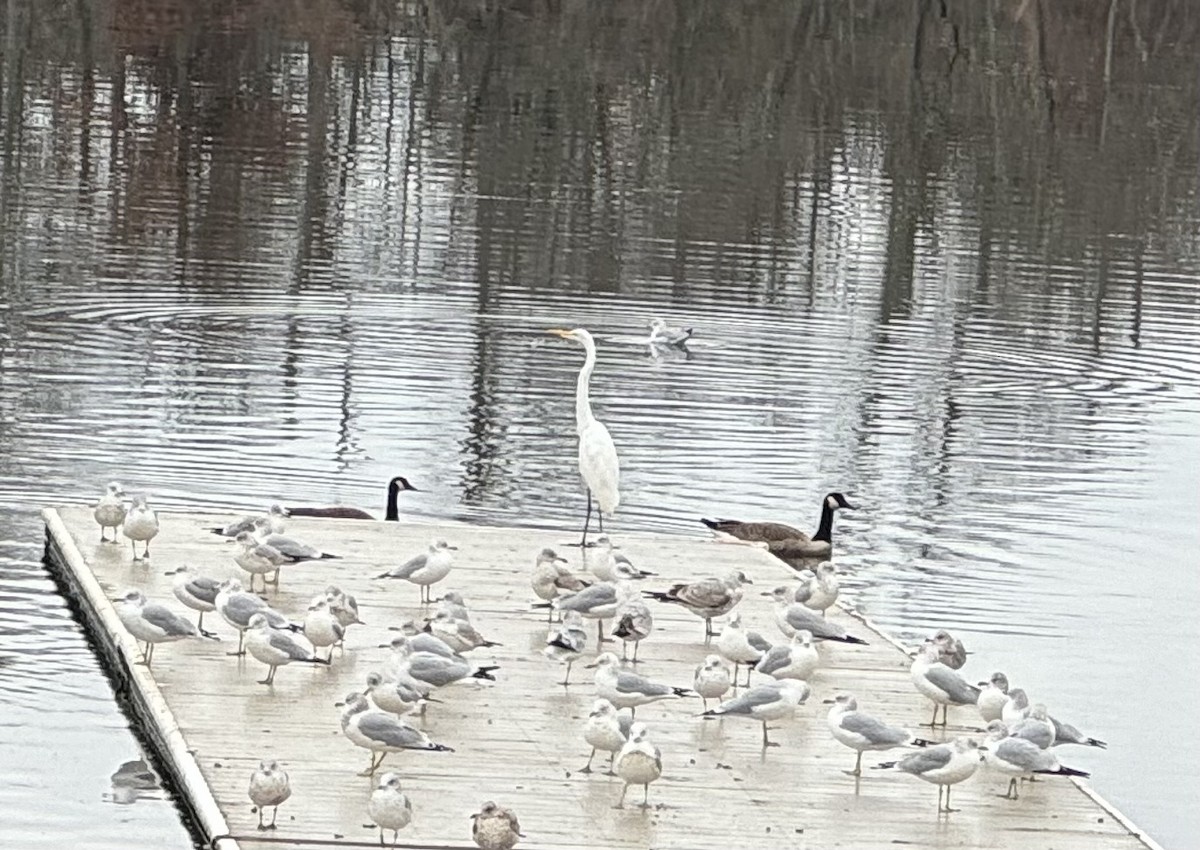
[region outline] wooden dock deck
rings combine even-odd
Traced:
[[[230,517],[164,513],[149,563],[132,563],[128,543],[102,544],[88,507],[44,511],[50,567],[69,589],[110,671],[205,842],[221,850],[379,845],[365,809],[372,782],[359,775],[369,757],[341,734],[337,703],[383,663],[395,625],[421,614],[416,585],[371,577],[423,550],[434,535],[458,545],[454,570],[434,593],[455,589],[466,595],[476,626],[503,646],[471,653],[476,663],[501,665],[495,682],[458,683],[440,691],[422,726],[434,738],[456,752],[389,754],[383,769],[399,770],[414,807],[414,821],[400,836],[400,847],[472,848],[469,816],[490,798],[519,814],[527,848],[921,847],[926,848],[1137,848],[1157,846],[1083,784],[1054,777],[1027,787],[1018,802],[1000,798],[1008,779],[984,770],[954,789],[955,815],[935,814],[936,788],[908,775],[865,769],[904,752],[866,754],[861,781],[847,775],[855,753],[831,739],[822,701],[843,690],[855,693],[862,709],[913,729],[929,717],[929,705],[910,685],[907,658],[893,642],[843,610],[831,614],[870,646],[824,645],[810,700],[772,736],[783,746],[763,751],[758,722],[701,720],[699,698],[653,704],[637,711],[663,755],[664,776],[650,788],[652,809],[615,809],[621,780],[579,772],[590,752],[580,730],[595,694],[589,671],[576,666],[569,689],[556,685],[564,670],[542,656],[546,614],[533,610],[528,577],[536,551],[549,544],[580,567],[574,532],[300,518],[289,520],[288,533],[343,557],[285,567],[280,590],[266,594],[273,606],[299,621],[311,597],[333,582],[357,596],[364,625],[350,629],[346,649],[328,668],[296,664],[279,670],[273,687],[256,684],[267,669],[252,658],[229,658],[237,636],[215,613],[205,619],[223,641],[186,641],[159,646],[149,671],[107,599],[131,585],[182,614],[196,616],[174,600],[166,573],[186,563],[215,578],[246,575],[233,563],[234,545],[207,531]],[[748,626],[781,640],[762,592],[791,579],[791,570],[761,550],[674,537],[621,534],[618,543],[637,565],[660,574],[646,588],[740,568],[755,581],[739,609]],[[703,621],[680,609],[651,602],[657,630],[642,646],[637,671],[669,684],[690,687],[693,669],[711,650],[702,642]],[[280,808],[277,831],[260,833],[246,790],[251,771],[262,758],[279,760],[290,775],[293,797]],[[979,725],[975,711],[952,708],[950,736]],[[594,649],[595,625],[589,620],[589,649]]]

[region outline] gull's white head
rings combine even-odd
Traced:
[[[599,655],[593,663],[585,666],[588,668],[599,668],[600,670],[615,669],[619,667],[620,661],[614,653],[606,652]]]

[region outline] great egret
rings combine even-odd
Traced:
[[[592,336],[586,329],[578,328],[573,330],[553,329],[547,332],[581,343],[587,356],[577,379],[576,406],[579,468],[587,490],[587,512],[580,545],[586,546],[593,496],[597,502],[600,530],[603,534],[603,517],[614,513],[619,503],[619,464],[615,446],[607,428],[593,416],[589,396],[589,383],[596,361],[596,347]]]

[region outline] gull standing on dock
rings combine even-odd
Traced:
[[[587,330],[580,328],[574,330],[552,329],[549,333],[579,342],[585,350],[585,362],[578,375],[576,394],[576,421],[578,441],[578,463],[587,493],[587,510],[580,545],[586,546],[593,499],[597,502],[600,533],[604,534],[603,517],[614,515],[619,503],[619,464],[615,445],[605,425],[595,418],[589,400],[589,383],[596,361],[596,349],[593,337]]]
[[[1027,740],[1034,744],[1040,749],[1047,749],[1052,746],[1055,740],[1055,728],[1048,718],[1047,711],[1045,705],[1039,703],[1031,706],[1029,715],[1007,730],[1009,735]]]
[[[929,641],[939,648],[939,661],[954,670],[959,670],[964,666],[968,654],[962,642],[945,629],[937,631]]]
[[[635,591],[629,582],[612,583],[604,582],[587,587],[576,593],[557,597],[550,604],[553,609],[562,613],[573,610],[586,618],[596,620],[598,627],[598,648],[605,640],[603,633],[603,620],[613,617],[618,609]]]
[[[877,751],[913,744],[924,747],[932,743],[916,737],[903,728],[888,725],[874,717],[858,710],[856,700],[852,695],[844,693],[836,696],[827,717],[827,723],[835,740],[857,751],[856,765],[852,771],[847,771],[848,775],[861,776],[861,761],[863,752],[868,750]]]
[[[989,722],[982,752],[987,766],[1010,777],[1009,785],[1004,797],[1014,800],[1018,799],[1018,778],[1032,778],[1036,774],[1074,776],[1088,778],[1090,773],[1061,765],[1054,754],[1025,738],[1012,736],[1003,722],[994,720]]]
[[[275,573],[274,582],[278,588],[278,571],[281,566],[292,562],[294,560],[268,544],[261,542],[249,531],[243,531],[236,536],[235,541],[240,548],[234,556],[235,563],[250,575],[250,586],[252,591],[255,575],[262,576],[265,593],[268,573]]]
[[[574,611],[567,611],[563,617],[563,621],[557,629],[552,629],[548,635],[543,653],[547,658],[567,665],[566,675],[560,685],[569,686],[569,677],[573,663],[581,657],[586,647],[586,633],[581,615]]]
[[[279,806],[291,796],[291,789],[288,775],[276,761],[260,761],[258,769],[252,773],[247,794],[258,811],[259,820],[257,828],[261,830],[276,830],[276,820]],[[270,825],[264,825],[263,818],[264,809],[269,806],[274,808]]]
[[[335,707],[343,708],[341,719],[343,733],[353,744],[372,752],[371,765],[359,775],[366,776],[374,774],[388,753],[410,750],[453,752],[452,748],[445,745],[434,743],[427,735],[386,712],[371,709],[367,700],[362,694],[356,692],[348,695],[343,702],[336,703]]]
[[[378,579],[389,578],[406,580],[420,587],[421,603],[427,605],[430,601],[430,587],[443,579],[450,573],[453,563],[453,553],[457,548],[441,538],[430,542],[427,552],[416,555],[401,565],[377,576]]]
[[[100,498],[93,510],[94,519],[101,526],[101,535],[100,542],[107,542],[118,543],[117,531],[121,528],[126,517],[127,511],[124,502],[124,493],[120,483],[114,481],[106,484],[106,491]],[[113,536],[110,542],[106,534],[108,528],[113,528]]]
[[[819,666],[819,655],[812,642],[812,633],[802,628],[794,634],[790,644],[774,645],[766,652],[754,667],[755,671],[772,677],[777,680],[790,679],[808,680]]]
[[[531,576],[531,586],[536,596],[545,602],[551,602],[560,595],[566,595],[580,591],[592,584],[591,579],[572,573],[566,565],[568,561],[549,548],[543,548],[538,555]],[[548,613],[548,622],[553,619],[553,608]]]
[[[721,699],[732,687],[732,678],[730,669],[723,663],[719,655],[708,655],[703,662],[695,667],[693,682],[693,690],[702,698],[704,710],[708,711],[708,699]]]
[[[287,510],[278,504],[272,504],[265,514],[244,516],[222,527],[214,527],[209,529],[212,533],[231,538],[236,538],[242,531],[254,532],[256,528],[256,522],[261,519],[266,520],[271,531],[275,533],[282,533],[284,529],[284,520],[288,515]]]
[[[419,684],[405,673],[397,678],[388,679],[376,672],[371,672],[366,678],[367,687],[364,693],[379,709],[400,716],[407,715],[417,708],[423,706],[426,699]]]
[[[1008,697],[1001,711],[1001,719],[1010,728],[1023,719],[1027,717],[1031,708],[1031,704],[1025,691],[1019,688],[1013,688],[1008,691]]]
[[[313,560],[321,560],[340,559],[340,556],[328,553],[316,547],[276,531],[271,519],[264,517],[259,517],[254,522],[252,532],[258,540],[276,549],[294,562]]]
[[[443,613],[448,615],[453,619],[470,622],[470,612],[462,594],[456,591],[448,591],[436,600],[440,603],[438,613]]]
[[[738,716],[751,718],[762,722],[763,748],[780,745],[768,740],[768,721],[792,717],[797,706],[806,700],[811,691],[807,683],[799,680],[783,680],[753,687],[740,696],[723,702],[715,708],[702,713],[704,717]]]
[[[587,557],[592,574],[602,581],[617,582],[623,580],[640,580],[657,574],[642,570],[633,565],[628,557],[615,551],[615,547],[607,535],[601,535],[595,542],[594,551]]]
[[[628,660],[627,647],[631,641],[634,645],[632,662],[637,664],[639,644],[653,632],[653,618],[649,608],[637,595],[629,595],[620,605],[614,615],[614,624],[611,632],[613,636],[622,640],[623,644],[622,660]]]
[[[794,600],[808,608],[820,612],[823,617],[827,609],[835,604],[839,596],[840,586],[836,573],[836,569],[831,562],[825,562],[816,566],[807,579],[795,592]]]
[[[329,660],[317,657],[313,651],[300,643],[290,634],[271,625],[269,617],[265,613],[259,612],[251,616],[247,627],[245,646],[251,655],[269,667],[269,671],[265,680],[259,680],[259,684],[272,685],[278,667],[296,662],[329,665]]]
[[[133,503],[126,514],[122,526],[122,532],[126,538],[130,540],[133,551],[133,561],[149,559],[149,542],[159,533],[159,522],[156,512],[148,506],[148,501],[145,495],[140,494],[133,497]],[[144,543],[144,551],[142,556],[138,556],[136,543],[140,541]]]
[[[484,850],[511,850],[523,835],[516,815],[509,809],[502,807],[491,801],[487,801],[483,804],[480,812],[472,815],[472,838],[476,845]]]
[[[468,677],[496,681],[491,671],[498,670],[498,665],[475,667],[460,655],[447,656],[421,651],[414,651],[408,639],[404,637],[397,637],[392,641],[393,657],[393,674],[407,673],[420,685],[426,686],[426,695],[433,689],[443,687]]]
[[[874,765],[878,769],[893,769],[913,775],[925,781],[938,786],[938,812],[948,814],[958,810],[950,808],[950,794],[951,786],[970,778],[980,766],[981,758],[977,741],[969,738],[958,738],[950,742],[934,746],[911,754],[898,761]],[[946,801],[943,807],[943,791]]]
[[[677,583],[664,592],[644,591],[648,597],[661,602],[678,604],[705,621],[705,638],[716,635],[712,628],[712,620],[728,613],[741,601],[744,593],[743,585],[753,583],[741,570],[733,570],[723,578],[712,577],[689,583]]]
[[[439,611],[428,623],[429,632],[440,639],[457,652],[464,653],[482,647],[488,648],[500,646],[500,643],[486,639],[469,620],[455,617],[447,611]]]
[[[407,795],[403,793],[400,775],[394,772],[387,772],[380,777],[372,793],[368,803],[368,816],[380,829],[380,844],[384,845],[384,830],[393,830],[392,848],[397,845],[399,831],[408,826],[412,819],[412,805]]]
[[[1072,725],[1058,720],[1052,716],[1048,716],[1048,719],[1055,729],[1055,738],[1052,746],[1058,746],[1062,744],[1076,744],[1106,749],[1108,743],[1085,735]]]
[[[352,595],[346,593],[337,586],[329,585],[324,590],[329,609],[343,629],[343,639],[339,642],[339,646],[344,644],[345,631],[352,625],[362,625],[363,621],[359,617],[359,611],[356,598]]]
[[[326,660],[331,662],[334,646],[341,643],[344,637],[344,629],[330,609],[326,595],[317,595],[311,600],[303,624],[303,633],[315,649],[328,647],[329,651]]]
[[[215,638],[214,634],[203,629],[203,619],[204,613],[216,611],[216,599],[220,589],[220,583],[216,580],[202,575],[193,567],[185,565],[166,575],[175,575],[172,584],[172,592],[178,600],[188,607],[199,612],[197,628],[201,635]]]
[[[631,727],[629,737],[616,759],[616,773],[625,782],[618,802],[614,808],[623,808],[623,802],[630,785],[642,785],[644,789],[643,809],[648,808],[648,785],[662,776],[662,759],[660,750],[649,741],[647,726],[643,723],[633,723]]]
[[[620,661],[614,653],[607,652],[600,655],[594,663],[585,666],[597,669],[594,678],[598,696],[607,700],[618,708],[628,708],[635,712],[637,706],[648,704],[659,700],[677,698],[687,696],[692,692],[687,689],[675,687],[653,682],[645,677],[620,670]]]
[[[633,720],[632,715],[619,713],[613,704],[605,699],[596,699],[584,727],[584,739],[592,748],[587,764],[579,771],[583,773],[592,773],[591,764],[597,751],[601,750],[610,753],[610,764],[606,775],[615,775],[614,768],[616,757],[628,739]]]
[[[976,704],[981,717],[985,723],[1001,719],[1004,705],[1008,702],[1009,682],[1004,673],[994,672],[988,681],[979,683],[980,690]]]
[[[411,652],[427,652],[449,658],[461,658],[462,656],[439,637],[420,629],[413,620],[405,620],[399,628],[403,640],[399,637],[392,640],[388,646],[393,650],[396,658],[401,659]]]
[[[866,645],[867,641],[849,634],[845,629],[826,619],[800,603],[794,602],[794,589],[783,585],[763,595],[772,597],[776,602],[775,615],[777,626],[786,636],[791,637],[801,630],[809,631],[814,640],[830,640],[847,643]]]
[[[931,728],[937,725],[937,712],[940,705],[943,713],[942,726],[947,726],[949,705],[976,705],[979,697],[979,689],[965,680],[962,676],[938,660],[941,648],[931,643],[926,643],[913,661],[910,670],[910,677],[917,690],[932,701],[935,707],[932,721],[928,724]]]
[[[190,622],[159,603],[149,602],[140,590],[131,589],[114,599],[118,616],[128,632],[137,640],[146,644],[143,653],[144,662],[148,668],[151,663],[155,645],[159,643],[177,641],[182,639],[201,636],[198,629]]]
[[[229,655],[241,656],[245,654],[244,646],[245,632],[250,626],[250,620],[256,614],[261,613],[266,616],[269,624],[278,629],[288,629],[292,631],[302,631],[302,626],[292,623],[282,614],[270,608],[264,600],[254,594],[244,591],[239,580],[234,578],[222,582],[215,602],[217,611],[223,620],[239,632],[238,650]]]
[[[760,633],[742,628],[740,613],[734,612],[718,636],[716,646],[718,653],[727,660],[734,664],[734,686],[737,686],[738,665],[746,665],[746,685],[749,686],[750,678],[750,669],[761,660],[772,646]]]

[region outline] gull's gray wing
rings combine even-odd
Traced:
[[[926,678],[937,687],[946,692],[952,702],[959,705],[975,705],[978,699],[979,688],[970,684],[958,674],[944,666],[933,666],[926,672]]]
[[[616,587],[609,583],[600,583],[586,588],[569,596],[560,597],[556,600],[558,609],[573,610],[582,613],[589,611],[595,608],[614,603],[616,599]]]
[[[1056,738],[1053,727],[1041,721],[1025,719],[1013,725],[1010,729],[1010,736],[1031,742],[1041,749],[1050,747]]]
[[[775,671],[786,667],[790,661],[791,647],[785,645],[771,646],[758,662],[755,668],[758,672],[770,675]]]
[[[828,621],[810,609],[806,608],[799,604],[791,604],[786,610],[786,620],[791,627],[796,630],[808,630],[816,637],[844,637],[846,633],[843,629]]]
[[[423,553],[413,557],[401,565],[387,572],[384,576],[392,578],[408,579],[416,571],[422,568],[426,565],[428,558],[428,553]]]
[[[910,736],[906,730],[896,727],[889,726],[876,718],[857,712],[850,712],[842,716],[840,726],[847,731],[863,736],[866,740],[873,744],[902,744],[908,741]]]
[[[813,593],[813,587],[811,583],[805,582],[796,589],[793,595],[793,601],[802,604],[810,599]]]
[[[263,607],[257,610],[262,613],[267,617],[268,624],[273,628],[280,629],[292,628],[291,622],[281,613],[265,605],[265,602]]]
[[[755,631],[747,630],[745,633],[746,638],[751,647],[761,652],[767,652],[773,648],[771,643],[767,640],[759,633]]]
[[[409,645],[416,652],[427,652],[447,658],[453,658],[457,653],[439,637],[423,632],[419,632],[409,638]]]
[[[292,660],[303,661],[312,658],[312,654],[287,634],[272,629],[269,633],[269,643],[271,647],[288,655]]]
[[[717,711],[726,714],[750,714],[753,708],[777,702],[780,698],[780,693],[778,688],[767,685],[752,688],[739,697],[724,702],[719,705]]]
[[[677,586],[672,595],[680,601],[692,607],[699,608],[719,608],[728,603],[732,592],[721,579],[709,578],[690,584]]]
[[[214,604],[216,596],[220,591],[220,582],[208,577],[201,576],[197,576],[186,582],[185,587],[189,594],[201,600],[210,604]]]
[[[359,721],[358,728],[368,738],[396,748],[425,748],[427,744],[424,734],[414,728],[395,720],[389,716],[376,712],[366,712]]]
[[[452,658],[431,655],[423,658],[415,656],[410,656],[408,668],[409,672],[413,677],[439,687],[455,682],[467,675],[470,671],[470,665]]]
[[[618,713],[618,727],[623,737],[628,739],[633,722],[633,717],[629,713]]]
[[[618,672],[617,678],[616,689],[619,693],[642,694],[656,696],[673,694],[673,689],[669,686],[655,683],[639,675],[625,672]]]
[[[990,747],[994,754],[1004,761],[1030,772],[1041,770],[1053,770],[1057,765],[1053,755],[1041,749],[1034,743],[1022,738],[1009,737]]]
[[[227,617],[235,622],[241,627],[245,628],[253,614],[264,611],[268,608],[267,604],[257,597],[244,593],[230,595],[224,610]]]
[[[150,603],[143,606],[141,610],[143,618],[152,625],[164,631],[168,636],[192,636],[199,633],[191,622],[180,617],[166,607],[156,603]]]
[[[262,542],[273,547],[282,554],[292,559],[317,559],[321,557],[321,551],[296,539],[279,534],[270,534]]]
[[[952,748],[948,745],[938,745],[906,756],[897,763],[897,768],[905,772],[916,775],[920,775],[933,770],[944,767],[948,764],[952,756]]]

